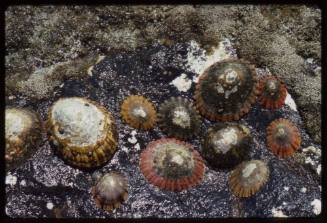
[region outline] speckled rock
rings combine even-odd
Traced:
[[[157,126],[152,130],[146,131],[136,130],[126,125],[120,117],[120,105],[127,96],[133,94],[142,94],[154,103],[156,107],[169,97],[181,96],[192,99],[198,73],[191,72],[188,57],[190,53],[201,61],[203,49],[195,49],[188,42],[167,47],[160,44],[155,44],[130,52],[120,52],[109,54],[100,62],[93,67],[92,75],[82,79],[67,79],[48,99],[35,102],[27,97],[19,95],[6,102],[10,105],[29,106],[37,110],[45,121],[48,109],[58,98],[72,96],[86,97],[99,103],[111,111],[119,127],[119,139],[117,151],[111,160],[104,166],[91,172],[79,170],[65,164],[61,158],[55,155],[48,141],[44,138],[38,151],[33,158],[20,167],[8,173],[6,177],[6,214],[11,217],[81,217],[85,218],[104,217],[124,218],[158,217],[271,217],[279,213],[289,216],[315,216],[319,211],[319,201],[321,200],[320,177],[314,166],[320,164],[320,156],[316,154],[310,155],[312,165],[301,164],[293,157],[286,159],[279,159],[266,149],[266,141],[265,129],[272,120],[283,117],[289,119],[299,127],[303,146],[294,154],[303,154],[306,161],[309,156],[303,149],[312,146],[319,152],[321,147],[315,144],[305,131],[300,115],[287,104],[280,109],[272,111],[262,108],[257,102],[242,121],[248,126],[254,139],[249,152],[251,159],[259,159],[265,161],[271,170],[269,181],[259,193],[247,199],[238,199],[229,192],[228,185],[229,170],[213,170],[207,166],[202,183],[194,188],[178,193],[156,189],[144,179],[138,165],[141,152],[149,142],[165,137]],[[97,208],[91,198],[91,188],[94,184],[93,175],[106,173],[110,171],[118,171],[129,179],[129,198],[121,207],[110,213]],[[187,79],[192,80],[190,88],[182,92],[171,82],[183,74]],[[187,141],[197,148],[201,148],[200,140],[202,136],[198,135]],[[200,132],[205,132],[214,122],[203,120]],[[258,75],[267,75],[265,69],[257,69]],[[167,62],[166,58],[180,58]],[[156,58],[153,62],[148,58]]]

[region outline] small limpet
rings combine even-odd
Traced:
[[[143,151],[140,157],[140,167],[141,171],[147,180],[152,184],[162,189],[174,191],[179,191],[187,189],[199,183],[203,178],[205,167],[203,160],[197,151],[193,149],[193,146],[185,142],[172,138],[162,138],[148,144],[147,148]]]
[[[95,186],[91,188],[91,193],[94,199],[95,203],[97,207],[105,210],[110,212],[114,209],[119,208],[122,202],[123,202],[127,199],[128,195],[128,183],[126,177],[125,177],[118,173],[112,172],[111,172],[102,176],[97,182]]]
[[[227,121],[238,120],[245,114],[249,112],[251,105],[255,102],[257,94],[259,93],[255,68],[250,63],[243,60],[235,59],[227,59],[215,63],[205,70],[196,86],[195,95],[196,106],[200,113],[208,119],[214,121]]]
[[[95,102],[85,98],[73,97],[60,99],[53,104],[49,111],[47,125],[50,142],[56,147],[56,151],[61,155],[66,162],[74,166],[82,168],[93,168],[101,166],[111,159],[117,149],[118,139],[118,133],[114,118],[104,107]]]
[[[300,146],[301,142],[301,138],[300,133],[298,129],[293,123],[286,119],[281,118],[271,122],[267,128],[267,142],[268,146],[274,154],[282,158],[285,158],[290,156],[294,154],[294,153]]]
[[[203,141],[203,151],[202,149],[203,156],[213,167],[218,168],[229,168],[233,167],[248,158],[248,156],[252,140],[249,129],[243,125],[235,123],[218,123],[212,127],[208,129],[208,130]]]
[[[36,152],[42,137],[42,122],[40,116],[35,112],[31,110],[24,108],[7,108],[5,111],[5,136],[6,144],[5,151],[6,171],[12,170],[22,164],[25,160],[29,158]]]
[[[121,106],[121,115],[124,121],[132,127],[135,128],[147,130],[153,128],[156,122],[157,118],[156,112],[154,107],[152,103],[144,97],[142,96],[135,95],[131,95],[125,99]]]
[[[229,183],[230,189],[236,196],[241,197],[248,197],[253,195],[259,191],[266,183],[269,177],[269,169],[265,162],[258,160],[252,160],[250,161],[243,162],[236,167],[230,174],[229,179]]]
[[[182,139],[186,139],[192,136],[197,134],[199,132],[201,123],[200,118],[192,102],[184,98],[178,97],[171,97],[171,98],[162,103],[159,109],[158,116],[158,123],[162,130],[169,136],[170,136]]]
[[[270,109],[277,109],[282,107],[285,101],[286,95],[287,95],[287,91],[285,85],[281,80],[276,77],[272,76],[268,76],[260,80],[259,87],[260,94],[259,101],[263,106],[264,107]]]

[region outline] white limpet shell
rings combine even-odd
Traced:
[[[116,150],[118,138],[118,134],[114,119],[110,113],[103,107],[95,102],[85,98],[73,97],[68,98],[62,98],[55,102],[49,111],[49,118],[47,124],[48,132],[50,135],[50,139],[57,147],[57,151],[68,163],[81,168],[90,168],[97,167],[107,162],[112,157]]]
[[[36,151],[42,137],[42,122],[38,114],[33,111],[29,109],[23,108],[7,108],[5,111],[5,132],[6,148],[5,153],[6,165],[6,169],[10,170],[17,167],[23,163],[27,159],[31,157]]]

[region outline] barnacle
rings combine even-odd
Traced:
[[[96,206],[110,212],[111,211],[116,208],[119,208],[122,202],[123,202],[127,199],[128,195],[128,183],[126,177],[125,177],[118,173],[112,172],[111,172],[104,175],[99,179],[94,187],[92,187],[91,192],[95,202]]]
[[[154,141],[148,144],[147,148],[142,152],[140,160],[140,169],[147,180],[154,185],[162,189],[177,191],[185,190],[199,183],[203,178],[205,167],[204,163],[198,152],[193,149],[192,145],[182,141],[172,138],[162,138],[162,139]]]
[[[62,156],[65,161],[70,164],[82,168],[94,168],[102,165],[111,159],[116,150],[118,142],[118,134],[116,125],[113,117],[110,112],[96,102],[84,98],[74,97],[69,98],[64,98],[60,99],[53,104],[49,111],[47,125],[48,132],[50,140],[55,147],[58,154]]]
[[[208,129],[208,130],[203,141],[203,151],[202,149],[203,156],[213,167],[220,168],[229,168],[234,166],[245,160],[248,156],[252,140],[249,129],[243,125],[235,123],[218,123],[212,127]]]
[[[31,110],[24,108],[9,108],[5,110],[5,136],[6,144],[5,151],[6,169],[7,171],[17,167],[23,163],[27,159],[31,157],[36,151],[41,140],[42,136],[42,122],[38,114]]]
[[[290,156],[300,147],[301,141],[301,137],[298,129],[293,123],[286,119],[281,118],[276,120],[270,123],[270,124],[267,128],[267,142],[268,146],[274,154],[282,158],[285,158]]]
[[[196,86],[195,96],[196,106],[200,113],[208,119],[214,121],[224,121],[239,120],[241,116],[249,112],[251,105],[255,102],[258,91],[258,87],[255,69],[254,66],[243,60],[233,59],[228,59],[216,63],[207,68],[201,76],[197,85]]]
[[[133,95],[126,98],[121,106],[121,115],[125,122],[134,128],[143,129],[145,130],[153,128],[156,122],[157,118],[156,112],[154,107],[152,103],[145,98],[146,97],[135,95]]]
[[[256,193],[265,185],[268,180],[269,176],[269,170],[267,165],[263,161],[259,160],[252,160],[250,161],[243,162],[236,167],[230,174],[229,179],[229,183],[230,189],[236,196],[241,197],[247,197],[251,196]]]
[[[162,130],[169,136],[176,137],[176,138],[185,139],[197,134],[199,131],[201,123],[200,118],[192,102],[191,102],[184,98],[178,97],[172,97],[161,104],[158,114],[158,123]]]
[[[268,76],[260,80],[259,87],[260,94],[259,101],[265,108],[272,109],[277,109],[283,106],[287,93],[287,91],[284,83],[276,77],[272,76]]]

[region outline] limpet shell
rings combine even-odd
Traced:
[[[228,168],[233,167],[243,161],[249,157],[249,150],[252,142],[252,138],[250,134],[250,130],[245,126],[240,124],[234,123],[219,123],[208,129],[203,141],[203,148],[202,152],[203,156],[210,164],[212,166],[216,168]]]
[[[285,101],[287,94],[287,90],[285,85],[281,80],[274,76],[269,76],[260,80],[259,85],[260,96],[258,100],[262,105],[264,107],[270,109],[277,109],[282,107]]]
[[[97,207],[105,210],[109,212],[115,209],[120,207],[121,203],[127,200],[128,194],[128,185],[127,178],[120,174],[115,172],[111,172],[105,174],[99,179],[94,187],[92,187],[91,192],[92,195],[94,200]]]
[[[203,178],[205,167],[203,160],[197,151],[193,149],[193,146],[185,142],[172,138],[162,138],[148,144],[147,148],[142,153],[140,159],[140,167],[141,171],[147,180],[152,184],[162,189],[174,191],[179,191],[187,189],[199,183]]]
[[[171,98],[162,103],[160,106],[158,114],[158,123],[160,127],[167,135],[171,137],[175,137],[181,139],[186,139],[199,133],[201,122],[200,117],[192,102],[184,98],[180,97],[171,97]]]
[[[230,189],[236,196],[241,197],[249,197],[253,195],[259,191],[267,182],[269,177],[269,169],[265,162],[258,160],[252,160],[250,161],[243,162],[236,167],[230,174],[228,182],[229,182]]]
[[[245,114],[249,112],[252,104],[256,101],[256,97],[259,92],[258,87],[256,74],[254,66],[244,60],[234,59],[227,59],[215,63],[205,70],[196,86],[195,95],[196,106],[200,113],[208,119],[214,121],[227,121],[238,120]]]
[[[42,130],[43,132],[42,122],[40,116],[35,112],[29,109],[23,108],[7,108],[5,111],[5,136],[6,144],[5,151],[6,171],[12,170],[22,164],[25,160],[29,158],[36,152],[40,142],[42,138]]]
[[[301,138],[300,133],[297,127],[290,121],[286,119],[281,118],[271,122],[267,128],[267,142],[268,146],[274,154],[282,158],[284,158],[292,156],[296,150],[300,147],[301,142]]]
[[[156,112],[154,107],[152,103],[144,97],[142,96],[135,95],[131,95],[125,99],[121,106],[121,112],[120,112],[123,119],[127,124],[134,128],[146,130],[153,128],[156,122],[157,118]]]
[[[56,101],[49,110],[47,125],[49,139],[56,148],[56,152],[63,157],[66,162],[74,166],[81,168],[93,168],[101,166],[111,159],[117,149],[118,139],[118,133],[114,118],[104,107],[95,102],[85,98],[73,97],[63,98]]]

